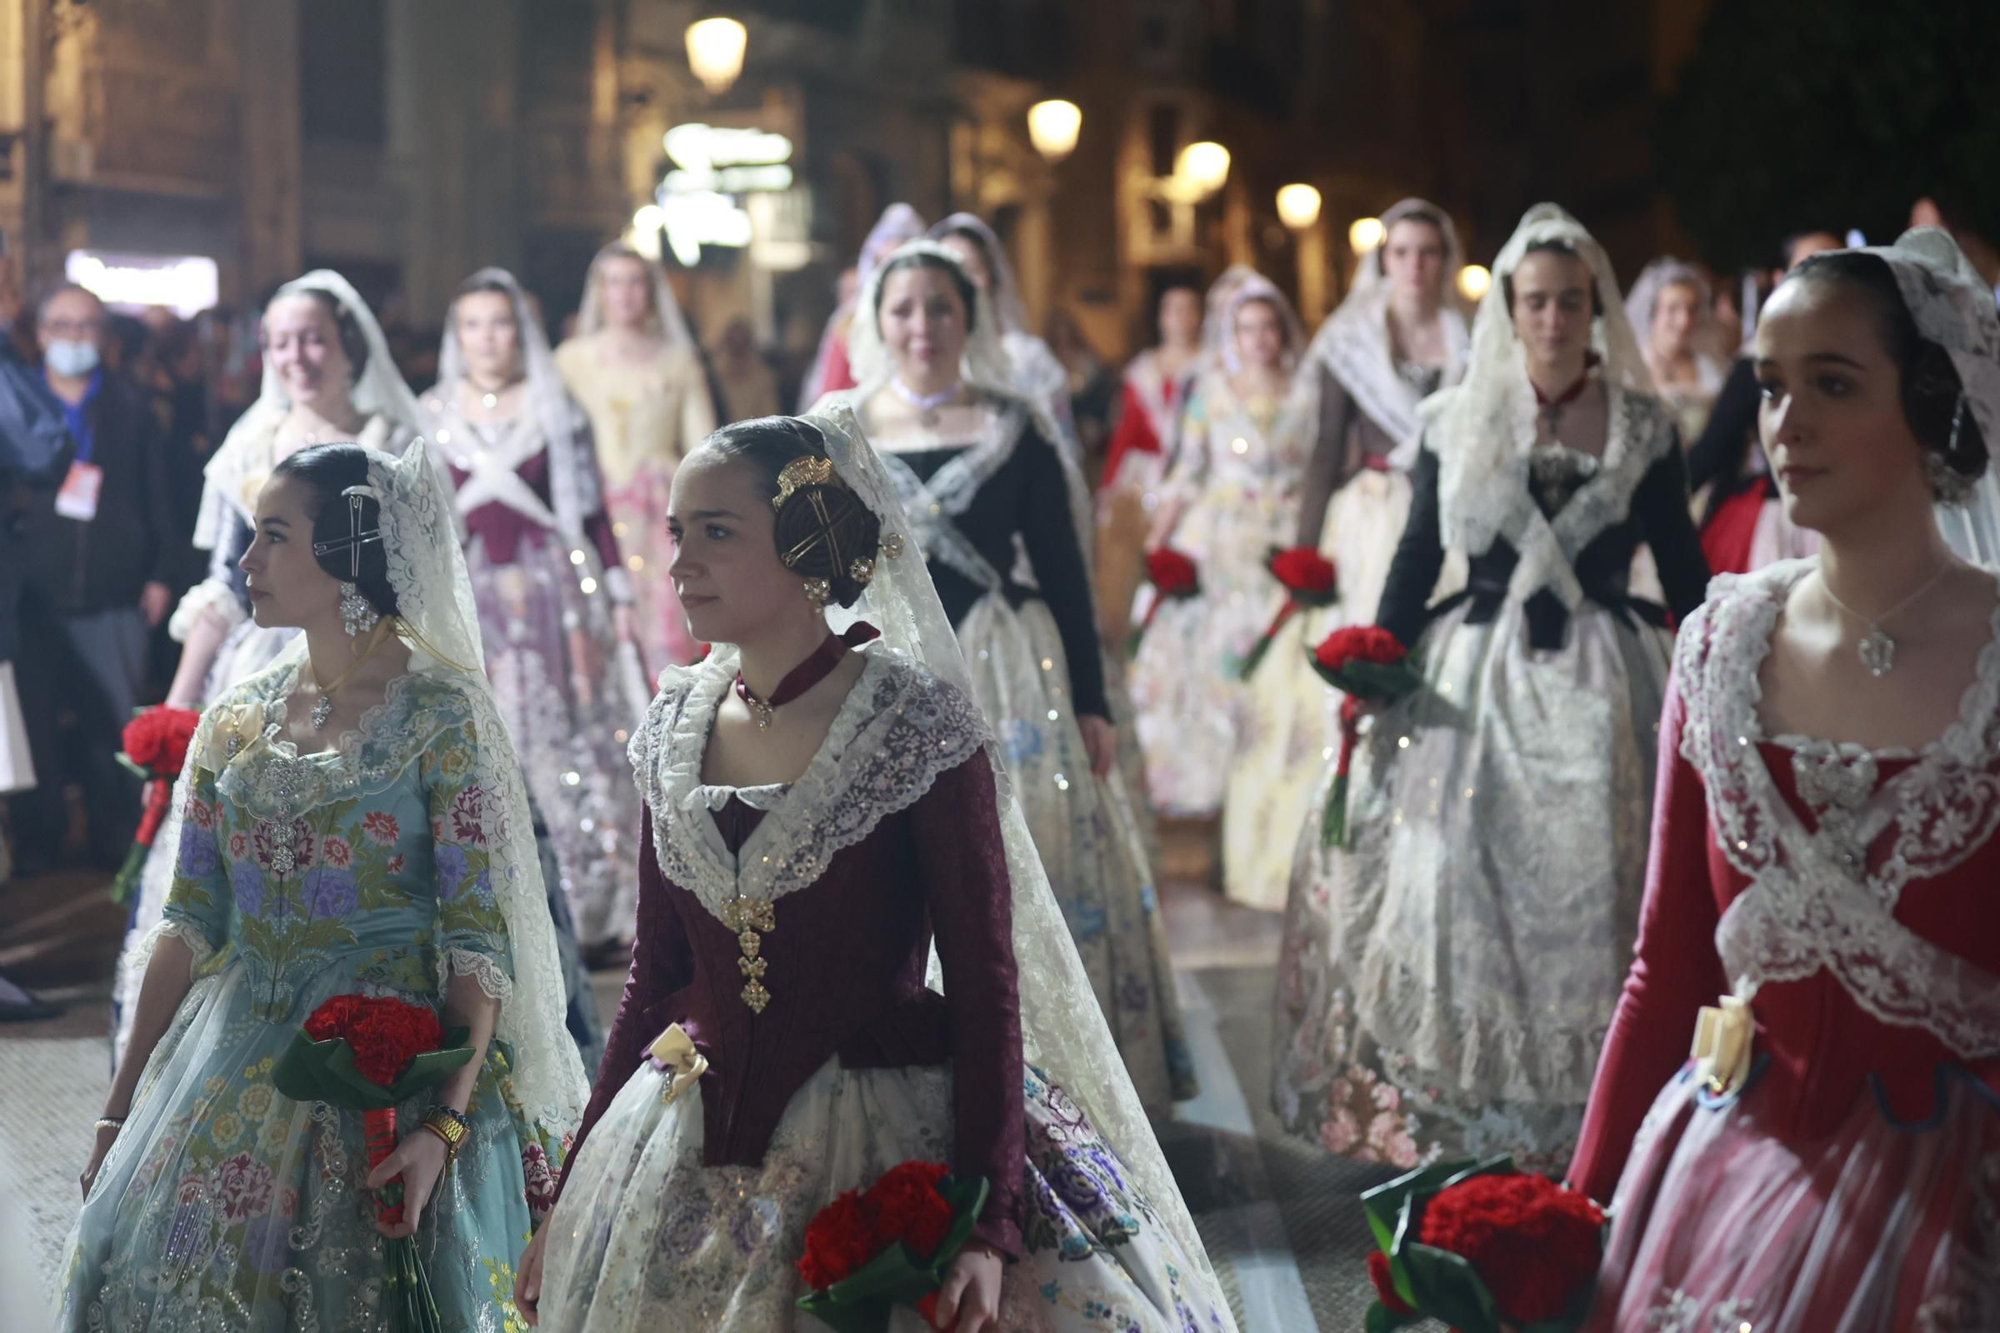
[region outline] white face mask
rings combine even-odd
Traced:
[[[81,377],[96,369],[100,361],[99,350],[95,344],[87,341],[59,339],[51,339],[45,351],[45,364],[55,374],[66,377]]]

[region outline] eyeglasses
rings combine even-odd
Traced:
[[[60,338],[86,338],[97,334],[101,328],[101,321],[95,318],[83,320],[49,319],[41,322],[41,328]]]

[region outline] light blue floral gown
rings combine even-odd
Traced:
[[[68,1330],[320,1330],[359,1333],[382,1328],[383,1243],[374,1227],[360,1114],[291,1100],[273,1087],[272,1068],[306,1017],[327,998],[344,992],[394,996],[439,1007],[450,974],[472,975],[504,1000],[512,972],[506,924],[490,884],[481,788],[471,779],[478,745],[466,696],[442,679],[412,674],[391,683],[387,699],[332,751],[300,756],[282,734],[297,667],[274,667],[229,692],[205,713],[197,733],[176,872],[161,929],[185,940],[196,954],[195,981],[143,1074],[126,1125],[103,1165],[70,1240],[61,1328]],[[550,1202],[567,1128],[528,1124],[513,1100],[507,1050],[494,1043],[470,1101],[471,1137],[435,1189],[417,1237],[446,1329],[524,1330],[511,1299],[514,1260]],[[399,1108],[404,1130],[415,1129],[427,1096]]]

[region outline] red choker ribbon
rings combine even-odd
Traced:
[[[1586,354],[1584,370],[1576,380],[1560,394],[1552,398],[1531,382],[1540,410],[1551,417],[1562,408],[1580,397],[1588,385],[1592,372],[1602,360],[1594,350]]]
[[[776,709],[799,698],[827,677],[840,663],[848,652],[880,637],[880,631],[865,621],[858,621],[840,635],[830,634],[804,661],[785,676],[767,701],[752,695],[739,669],[734,682],[734,691],[748,706],[760,730],[767,729],[774,723]]]

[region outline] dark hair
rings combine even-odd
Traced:
[[[325,311],[335,325],[337,338],[350,365],[353,379],[358,382],[370,359],[368,342],[352,312],[332,293],[322,288],[307,286],[296,286],[288,289],[282,289],[273,297],[273,301],[284,297],[305,296],[315,300]]]
[[[1534,242],[1527,247],[1522,256],[1523,261],[1529,255],[1540,253],[1558,254],[1586,262],[1573,245],[1565,241],[1551,239]],[[1593,317],[1603,317],[1605,313],[1604,302],[1594,274],[1589,274]],[[1511,270],[1501,278],[1504,301],[1510,318],[1514,315],[1514,295]]]
[[[1816,281],[1843,285],[1862,292],[1874,305],[1885,346],[1899,371],[1902,412],[1913,435],[1923,448],[1940,456],[1949,468],[1970,481],[1982,475],[1989,463],[1989,452],[1974,415],[1968,410],[1960,415],[1962,384],[1946,348],[1922,337],[1889,264],[1879,256],[1850,250],[1824,252],[1804,260],[1784,282]],[[1952,448],[1954,420],[1958,420],[1956,448]]]
[[[346,489],[368,483],[368,457],[361,445],[350,443],[334,443],[304,448],[280,461],[271,475],[298,480],[311,491],[312,542],[343,543],[340,548],[314,557],[320,568],[335,579],[354,582],[365,599],[382,615],[399,614],[397,598],[387,575],[387,557],[384,540],[370,541],[359,545],[359,571],[354,573],[354,550],[345,544],[352,532],[380,531],[380,505],[373,497],[360,497],[360,514],[352,516]]]
[[[1385,228],[1382,241],[1372,252],[1378,276],[1386,276],[1386,256],[1388,237],[1396,225],[1406,222],[1415,222],[1427,225],[1436,231],[1442,252],[1449,250],[1448,233],[1445,218],[1439,213],[1426,207],[1414,207],[1389,220]]]
[[[1779,255],[1781,268],[1789,270],[1794,264],[1794,252],[1799,244],[1809,237],[1824,235],[1841,242],[1844,235],[1844,229],[1828,226],[1808,226],[1786,234],[1780,242]]]
[[[881,270],[881,279],[876,288],[875,314],[879,322],[880,310],[889,277],[896,272],[908,269],[929,269],[945,273],[960,296],[965,307],[967,329],[971,329],[976,323],[978,289],[970,277],[958,263],[934,254],[920,251],[901,255],[886,262]]]
[[[851,608],[869,582],[853,572],[856,561],[874,562],[880,545],[881,519],[849,489],[836,481],[829,485],[799,487],[775,513],[775,546],[780,555],[799,553],[787,566],[800,577],[827,579],[832,602]],[[709,435],[702,446],[726,460],[746,463],[758,474],[760,494],[775,500],[781,474],[787,465],[801,458],[826,458],[825,436],[809,421],[787,416],[769,416],[732,423]]]

